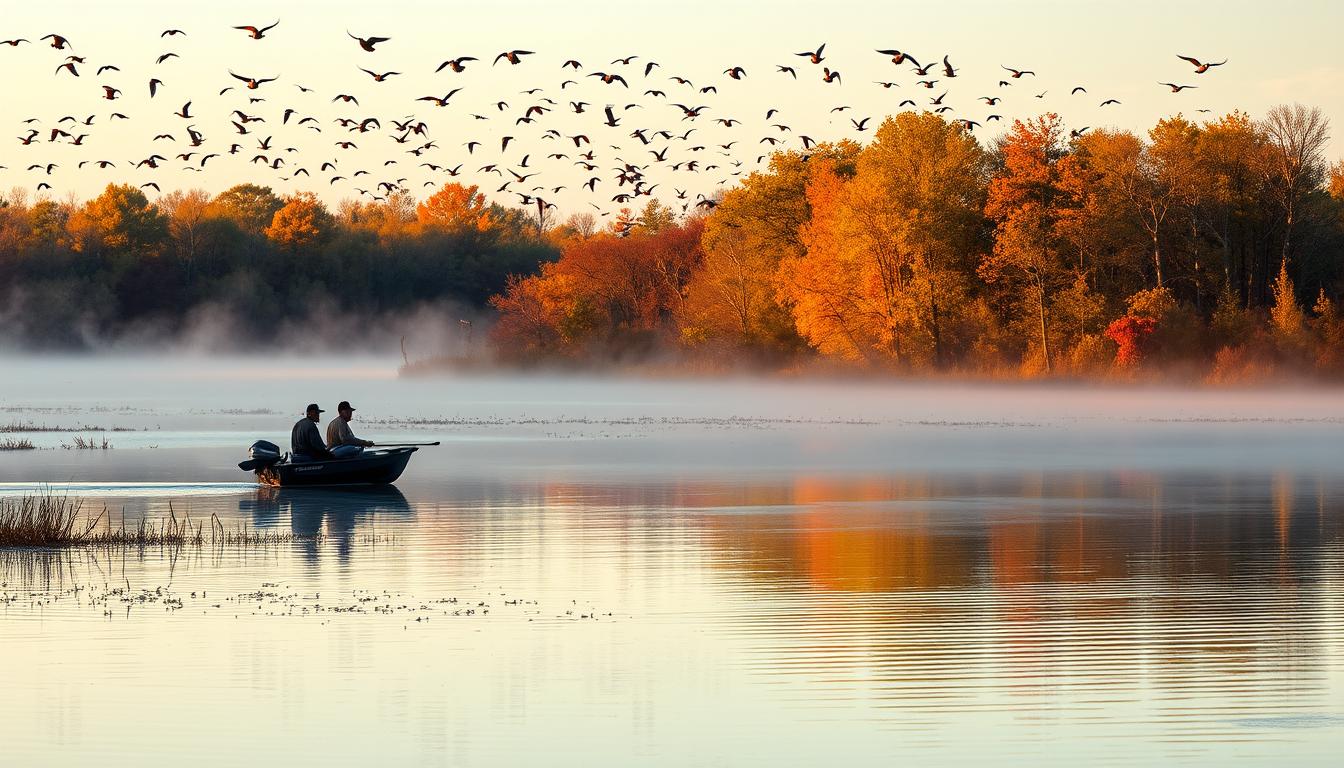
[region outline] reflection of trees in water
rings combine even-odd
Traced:
[[[336,545],[338,559],[348,559],[352,542],[360,527],[376,519],[410,521],[415,514],[403,494],[394,485],[380,486],[356,486],[336,488],[312,488],[258,487],[255,497],[239,500],[239,511],[250,516],[255,527],[278,527],[287,516],[293,534],[309,539],[301,543],[309,560],[316,562],[323,543],[311,538],[321,533]]]
[[[750,515],[708,514],[705,519],[723,544],[759,566],[747,570],[764,580],[793,579],[826,589],[881,591],[905,588],[1091,581],[1145,574],[1172,577],[1194,574],[1229,576],[1283,553],[1318,547],[1339,533],[1340,523],[1329,514],[1331,492],[1337,500],[1344,491],[1344,484],[1316,477],[1164,474],[1147,472],[1006,474],[1002,475],[905,475],[857,478],[800,476],[785,484],[744,486],[701,505],[744,506],[762,511]]]
[[[1022,705],[1030,698],[1113,691],[1144,682],[1143,698],[1165,701],[1172,712],[1207,712],[1234,699],[1250,710],[1281,692],[1328,688],[1319,658],[1335,639],[1323,598],[1344,576],[1331,548],[1344,532],[1340,514],[1344,477],[1130,472],[1083,472],[969,476],[908,475],[879,478],[796,478],[789,487],[744,488],[738,503],[783,506],[779,512],[703,515],[713,545],[731,554],[714,560],[730,568],[745,598],[767,608],[757,640],[761,657],[782,662],[805,658],[809,663],[778,668],[873,687],[881,698],[906,699],[935,696],[944,704]]]

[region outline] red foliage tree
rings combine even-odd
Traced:
[[[1109,324],[1104,333],[1105,337],[1117,344],[1117,348],[1115,361],[1118,367],[1132,369],[1142,361],[1146,343],[1157,328],[1157,321],[1151,318],[1126,315],[1115,320]]]

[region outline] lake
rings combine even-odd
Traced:
[[[81,429],[21,432],[40,449],[0,453],[0,494],[67,493],[127,524],[174,515],[226,527],[323,537],[268,546],[0,552],[0,764],[11,765],[710,765],[1336,765],[1344,739],[1344,400],[1337,390],[1236,391],[921,383],[491,375],[399,380],[389,359],[186,357],[0,358],[0,425]],[[418,452],[395,487],[360,490],[258,488],[236,465],[256,438],[283,444],[307,401],[332,409],[343,398],[357,405],[354,433],[373,441],[443,441]],[[108,439],[111,450],[67,449],[76,434]]]

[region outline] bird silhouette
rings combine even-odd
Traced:
[[[429,101],[434,102],[435,106],[440,107],[447,106],[450,98],[455,94],[464,89],[458,88],[450,91],[442,97],[430,96],[426,96],[418,98],[417,101]]]
[[[1166,82],[1160,82],[1158,83],[1169,87],[1172,93],[1178,93],[1183,90],[1197,88],[1197,86],[1186,85],[1182,85]]]
[[[510,64],[515,65],[520,64],[522,56],[531,55],[535,52],[524,50],[512,50],[503,52],[496,56],[492,64],[493,65],[498,63],[500,59],[506,59]]]
[[[617,82],[628,88],[628,84],[624,77],[619,74],[611,74],[600,72],[594,72],[587,75],[590,77],[600,77],[604,83],[609,84]]]
[[[256,78],[236,74],[229,70],[228,72],[232,77],[245,83],[248,90],[256,90],[263,84],[277,80],[277,77],[267,78]]]
[[[445,68],[449,68],[456,73],[464,72],[466,63],[472,61],[477,61],[476,57],[466,56],[446,60],[436,68],[435,73],[440,72]]]
[[[248,32],[251,39],[258,40],[263,39],[266,33],[278,25],[279,21],[278,18],[275,22],[268,26],[263,27],[259,27],[252,25],[244,25],[232,27],[234,29]]]
[[[376,37],[362,38],[355,35],[347,30],[347,33],[350,38],[356,40],[361,49],[367,52],[374,52],[376,45],[390,40],[390,38],[384,37]]]
[[[387,78],[401,74],[400,72],[392,71],[381,73],[377,73],[361,67],[360,71],[364,72],[372,77],[375,82],[384,82]]]
[[[814,65],[819,64],[825,60],[823,57],[823,52],[826,46],[824,42],[814,51],[807,51],[794,54],[800,57],[806,57]]]
[[[897,49],[877,49],[877,53],[890,56],[893,64],[900,65],[909,60],[916,68],[921,65],[910,55]]]
[[[1226,64],[1227,60],[1216,62],[1201,63],[1198,59],[1189,56],[1177,55],[1178,58],[1188,62],[1195,67],[1194,74],[1203,74],[1212,68]]]

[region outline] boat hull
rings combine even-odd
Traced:
[[[417,449],[412,447],[368,451],[355,458],[295,463],[284,461],[256,471],[259,481],[268,485],[287,487],[302,486],[369,485],[389,484],[397,480],[405,469],[411,456]]]

